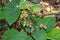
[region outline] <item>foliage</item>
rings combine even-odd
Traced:
[[[36,40],[47,40],[46,35],[46,33],[44,29],[38,29],[37,31],[32,33],[32,37]]]
[[[9,29],[3,34],[3,36],[2,36],[2,40],[48,40],[50,38],[54,39],[54,40],[59,40],[59,36],[58,35],[60,35],[59,32],[58,32],[58,35],[56,35],[56,37],[54,37],[55,34],[54,33],[55,33],[55,31],[59,31],[59,30],[55,30],[55,31],[53,30],[53,32],[50,32],[54,28],[55,22],[57,20],[54,17],[44,17],[42,18],[38,14],[42,10],[42,6],[40,4],[35,4],[27,0],[14,0],[12,2],[8,2],[4,4],[4,6],[2,8],[0,8],[0,20],[2,20],[2,19],[5,20],[8,23],[9,26],[8,27],[11,27],[16,21],[19,20],[19,25],[22,25],[22,26],[19,26],[19,27],[22,27],[22,30],[21,31],[18,31],[16,29]],[[52,33],[52,36],[51,33]],[[1,26],[2,27],[2,26]],[[18,27],[18,26],[17,26]],[[6,28],[6,27],[5,27]],[[1,28],[0,28],[1,29]],[[53,34],[54,34],[54,35]]]
[[[60,29],[53,28],[55,29],[51,30],[47,35],[49,39],[50,38],[52,40],[60,40]]]
[[[11,30],[7,30],[3,36],[3,39],[1,40],[25,40],[27,36],[27,35],[24,31],[18,32],[17,30],[13,29]]]

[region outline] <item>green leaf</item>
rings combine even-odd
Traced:
[[[6,9],[5,17],[6,15],[6,20],[8,23],[10,25],[17,21],[18,18],[20,14],[20,10],[18,9],[8,9],[7,11]]]
[[[53,17],[46,17],[48,18],[43,18],[41,23],[44,25],[46,25],[47,29],[45,30],[48,32],[54,28],[56,19]]]
[[[5,10],[3,6],[1,9],[0,7],[0,19],[4,19],[5,17]]]
[[[20,9],[17,8],[17,4],[18,5],[20,0],[14,0],[11,2],[9,2],[5,4],[5,8],[6,12],[5,11],[6,20],[10,26],[12,23],[13,25],[14,21],[15,23],[18,18],[21,12],[20,13]]]
[[[45,17],[42,19],[39,17],[37,17],[35,21],[34,21],[36,25],[41,25],[42,24],[47,27],[46,31],[48,32],[54,28],[56,19],[53,17]]]
[[[4,19],[5,17],[4,13],[0,11],[0,19]]]
[[[25,7],[27,3],[28,5],[28,1],[24,0],[20,0],[19,7],[20,5],[20,9],[27,9]]]
[[[40,12],[42,10],[42,6],[38,4],[33,4],[33,5],[31,9],[33,13],[36,12]]]
[[[32,33],[32,37],[36,40],[47,40],[46,35],[46,33],[44,29],[36,29],[38,30]]]
[[[40,24],[42,20],[39,16],[35,16],[35,20],[34,21],[35,25],[40,25]]]
[[[20,0],[14,0],[11,2],[5,3],[5,7],[6,9],[10,9],[17,8],[18,3],[19,5]]]
[[[4,34],[2,40],[25,40],[27,36],[27,35],[24,31],[18,32],[17,30],[13,29],[9,30],[7,30]]]
[[[32,10],[32,12],[38,11],[37,12],[41,11],[42,8],[41,5],[32,3],[26,0],[20,0],[19,7],[20,5],[20,9],[26,9],[26,5],[28,5],[32,8],[29,10]],[[35,9],[36,9],[36,10],[35,11]]]
[[[54,28],[54,29],[47,33],[47,36],[52,39],[56,40],[60,40],[60,29],[58,29]]]
[[[24,27],[27,25],[23,22],[26,20],[22,19],[21,20],[21,25]]]
[[[28,40],[34,40],[29,36],[25,39]]]

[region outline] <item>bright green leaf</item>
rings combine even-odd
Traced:
[[[27,9],[25,7],[28,2],[29,1],[24,0],[20,0],[20,4],[19,2],[20,9]]]
[[[40,12],[42,10],[42,6],[38,4],[33,4],[33,5],[31,9],[33,13],[36,12]]]
[[[56,40],[60,40],[60,29],[58,29],[54,28],[54,29],[50,31],[47,35],[49,38]]]

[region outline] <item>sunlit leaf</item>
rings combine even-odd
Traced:
[[[56,40],[60,40],[60,29],[58,29],[54,28],[54,29],[50,31],[47,35],[49,38]]]
[[[33,13],[36,12],[36,13],[41,11],[42,10],[42,6],[38,4],[33,4],[32,9],[31,9]]]

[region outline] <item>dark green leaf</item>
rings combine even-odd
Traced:
[[[36,40],[47,40],[46,35],[46,33],[44,29],[37,29],[37,31],[32,33],[32,37]]]
[[[46,25],[47,29],[45,30],[48,32],[54,28],[56,19],[53,17],[46,17],[48,18],[43,18],[41,24]]]
[[[52,29],[54,28],[55,23],[56,19],[53,17],[45,17],[42,19],[39,17],[37,17],[35,21],[35,24],[40,25],[42,24],[47,27],[46,31],[48,32]]]
[[[27,32],[31,32],[31,34],[34,30],[34,26],[29,27],[31,26],[26,26],[26,30]]]
[[[18,3],[19,5],[20,0],[14,0],[11,2],[9,2],[5,4],[5,8],[6,12],[5,11],[6,21],[7,21],[9,25],[13,24],[18,18],[21,12],[20,11],[17,7]]]
[[[28,40],[34,40],[29,36],[25,39]]]
[[[2,40],[25,40],[27,36],[27,35],[24,31],[18,32],[17,30],[13,29],[6,31],[3,36]]]
[[[14,0],[11,2],[5,3],[5,7],[6,9],[10,9],[17,8],[18,3],[19,5],[20,0]]]
[[[0,12],[0,19],[4,19],[5,17],[4,13],[2,12]]]
[[[38,16],[36,16],[34,21],[35,25],[40,25],[41,21],[42,21],[40,17]]]
[[[3,6],[0,10],[0,19],[4,19],[5,17],[5,10]]]
[[[7,21],[9,25],[10,25],[17,21],[18,18],[20,14],[20,10],[18,9],[9,9],[7,10],[6,11],[6,15],[5,13],[6,19]]]

